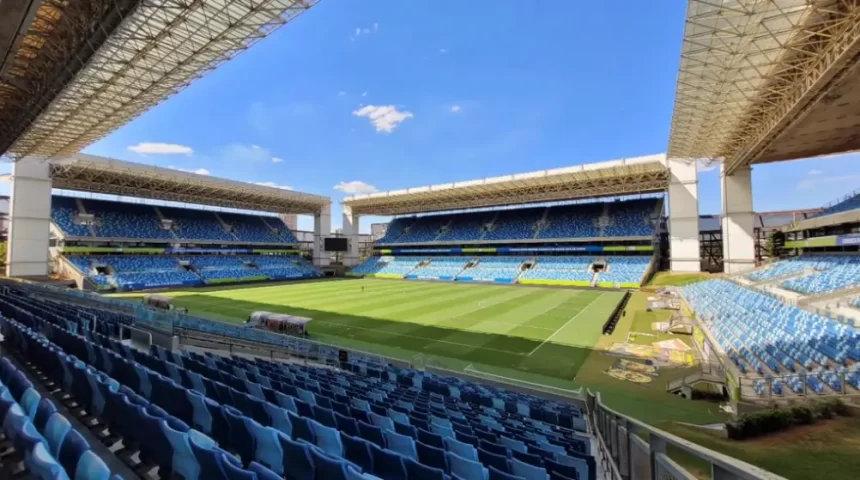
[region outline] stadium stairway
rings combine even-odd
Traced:
[[[237,241],[239,241],[239,237],[232,230],[230,225],[222,219],[218,212],[213,212],[214,216],[217,220],[221,227],[233,237]]]

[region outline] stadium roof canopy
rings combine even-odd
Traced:
[[[860,51],[860,4],[852,0],[689,0],[668,154],[671,158],[712,159],[722,160],[729,173],[742,166],[860,150],[860,69],[856,68]]]
[[[669,173],[665,163],[665,154],[603,162],[527,173],[384,192],[355,195],[346,198],[342,204],[351,208],[353,214],[368,215],[395,215],[455,210],[612,196],[630,195],[661,192],[667,190]]]
[[[311,214],[316,213],[331,202],[330,198],[283,189],[190,173],[158,167],[88,155],[79,154],[70,158],[51,161],[51,173],[53,181],[53,188],[197,204],[280,213]]]
[[[94,0],[78,1],[56,0],[1,0],[0,5],[0,154],[8,153],[14,161],[26,156],[53,157],[71,155],[139,115],[236,55],[315,4],[319,0]]]

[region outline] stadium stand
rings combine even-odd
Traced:
[[[528,208],[522,209],[501,210],[493,223],[491,228],[485,234],[483,240],[490,240],[494,241],[503,240],[520,240],[533,239],[538,232],[538,223],[547,209],[545,208]]]
[[[523,262],[529,259],[528,257],[504,256],[497,257],[480,257],[475,265],[464,270],[457,278],[457,280],[488,281],[493,281],[501,283],[513,283],[519,276]]]
[[[604,209],[605,203],[585,204],[550,208],[547,217],[547,225],[540,231],[538,238],[548,239],[565,238],[588,238],[601,236],[601,230],[599,224],[599,219]]]
[[[78,214],[78,207],[75,199],[67,197],[63,197],[53,196],[52,201],[51,216],[52,220],[60,230],[69,236],[82,237],[91,236],[90,227],[76,222]]]
[[[814,216],[816,217],[820,217],[844,212],[857,209],[860,209],[860,191],[856,191],[851,194],[845,199],[827,208]]]
[[[384,275],[395,275],[404,276],[416,268],[420,262],[426,259],[422,257],[404,256],[399,256],[397,257],[390,257],[393,259],[381,267],[377,273]]]
[[[782,302],[778,299],[725,280],[709,280],[682,288],[682,293],[699,318],[703,320],[727,355],[742,373],[761,375],[752,385],[757,394],[763,395],[770,390],[778,396],[791,392],[799,395],[810,391],[821,394],[843,391],[842,379],[854,389],[860,388],[860,374],[856,363],[860,358],[860,334],[856,330],[809,311]]]
[[[450,280],[454,279],[464,269],[471,259],[470,257],[465,257],[455,256],[453,257],[431,257],[426,260],[414,270],[411,273],[407,278],[429,279]]]
[[[204,255],[179,257],[167,255],[115,255],[99,257],[70,255],[67,260],[97,285],[105,287],[115,287],[121,290],[128,290],[182,286],[191,286],[214,282],[255,280],[264,278],[279,280],[314,277],[318,277],[322,274],[303,258],[292,255],[248,255],[244,256],[222,255]],[[98,267],[110,273],[99,273]]]
[[[801,255],[801,256],[784,259],[773,263],[748,274],[747,278],[757,282],[774,280],[786,276],[799,274],[808,271],[825,271],[840,265],[840,258],[835,256],[821,255]]]
[[[537,257],[535,265],[530,269],[523,272],[520,278],[527,280],[547,280],[552,281],[591,282],[594,274],[589,268],[591,264],[595,261],[594,257],[585,256],[581,257]]]
[[[619,256],[605,256],[606,266],[606,270],[600,273],[598,278],[599,284],[603,284],[607,283],[623,285],[638,285],[642,282],[645,275],[651,262],[651,257]]]
[[[860,284],[860,256],[853,256],[841,256],[836,266],[825,271],[787,280],[779,284],[784,288],[798,292],[813,295],[829,293],[845,289],[856,287]]]
[[[59,308],[18,296],[0,298],[2,329],[14,354],[27,356],[49,381],[54,381],[102,425],[123,439],[123,443],[140,449],[140,457],[159,466],[160,475],[210,479],[269,478],[321,478],[337,480],[368,478],[432,479],[457,478],[538,478],[595,480],[597,471],[583,413],[578,407],[454,378],[372,362],[355,355],[343,370],[265,360],[167,351],[156,346],[146,354],[99,333],[74,334],[80,327],[72,305]],[[15,397],[29,385],[14,377],[9,388]],[[206,321],[208,329],[254,330]],[[59,465],[64,458],[82,458],[84,454],[63,455],[61,448]],[[52,332],[50,340],[39,333],[47,328]],[[268,335],[292,342],[283,335]]]
[[[662,199],[642,199],[626,201],[587,203],[546,207],[538,207],[398,218],[390,223],[384,237],[376,243],[380,244],[484,241],[616,237],[649,236],[654,235],[654,226],[651,219],[662,205]]]
[[[292,232],[278,218],[261,216],[166,207],[157,207],[150,205],[56,196],[52,198],[51,219],[66,236],[79,237],[118,238],[159,240],[174,240],[219,241],[266,244],[295,244],[297,240]],[[93,215],[94,225],[81,224],[79,215],[85,213]],[[173,221],[172,228],[164,228],[161,219]]]

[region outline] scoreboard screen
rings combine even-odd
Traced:
[[[324,238],[324,247],[325,251],[330,252],[346,252],[348,249],[347,238],[337,237],[330,238]]]

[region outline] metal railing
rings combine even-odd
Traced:
[[[784,478],[765,470],[698,445],[614,411],[602,403],[600,394],[594,394],[589,391],[586,397],[587,409],[593,432],[597,438],[599,451],[597,457],[605,472],[607,478],[614,480],[697,480],[697,477],[690,473],[669,456],[668,447],[673,447],[693,456],[709,465],[709,478],[723,480],[779,480]]]

